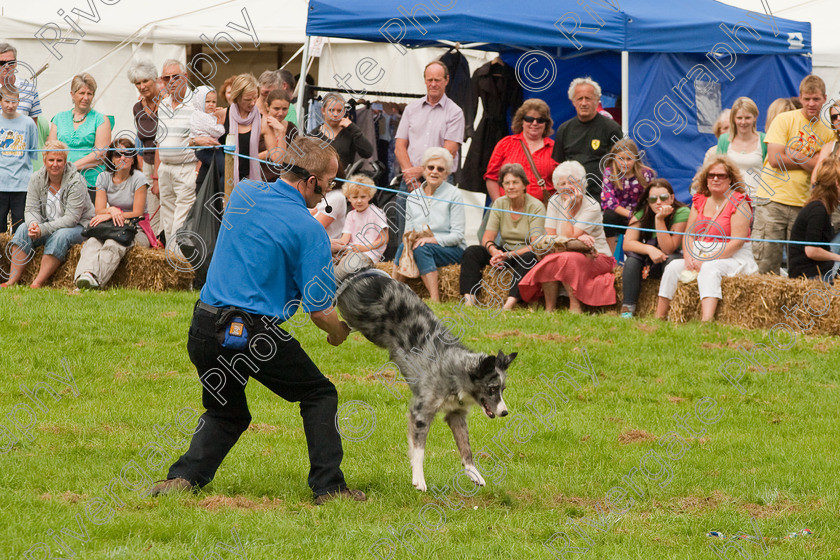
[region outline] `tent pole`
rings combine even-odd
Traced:
[[[297,101],[295,109],[296,109],[297,123],[298,130],[302,131],[306,129],[303,126],[303,111],[304,91],[306,83],[306,78],[308,71],[308,63],[310,43],[310,36],[307,35],[303,47],[300,79],[297,85],[298,87]]]
[[[621,63],[622,67],[621,72],[622,89],[621,91],[622,101],[621,105],[622,113],[622,128],[626,137],[629,131],[629,51],[621,51]]]

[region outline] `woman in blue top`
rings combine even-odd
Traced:
[[[111,125],[109,119],[102,114],[92,109],[92,102],[98,85],[89,73],[81,73],[73,77],[71,84],[71,95],[74,105],[73,109],[56,114],[51,121],[49,140],[59,140],[69,146],[68,161],[74,164],[86,182],[91,201],[95,201],[95,186],[98,175],[105,170],[104,161],[105,153],[111,140]]]
[[[405,231],[423,231],[427,226],[434,236],[419,238],[411,248],[423,282],[430,294],[430,299],[434,302],[440,302],[438,282],[439,278],[437,269],[442,266],[460,263],[466,246],[465,235],[465,217],[462,196],[456,187],[445,180],[452,171],[453,159],[449,151],[441,147],[431,147],[424,152],[421,164],[425,181],[421,187],[411,192],[407,199],[406,206]],[[404,248],[402,242],[396,251],[394,263],[398,263]],[[407,278],[398,273],[395,265],[393,279],[404,282]]]

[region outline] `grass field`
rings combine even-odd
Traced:
[[[81,294],[18,288],[0,290],[0,438],[0,502],[0,558],[251,559],[300,558],[554,558],[607,559],[734,558],[815,559],[840,558],[839,403],[840,345],[837,338],[801,336],[773,356],[757,351],[739,391],[717,370],[757,343],[770,344],[767,333],[716,325],[681,325],[523,310],[493,318],[489,311],[471,310],[460,321],[467,346],[489,352],[517,351],[504,396],[512,415],[490,421],[477,408],[470,413],[472,449],[488,451],[480,467],[488,484],[480,490],[466,483],[450,432],[440,418],[433,426],[427,447],[425,495],[413,489],[406,451],[405,418],[408,391],[404,385],[386,386],[377,376],[387,354],[355,334],[335,349],[311,323],[296,330],[304,348],[339,389],[347,482],[370,495],[366,503],[339,501],[315,508],[306,481],[308,462],[298,407],[280,400],[256,382],[247,387],[253,423],[202,493],[153,499],[142,495],[150,480],[164,479],[167,467],[187,446],[174,424],[195,425],[190,408],[201,411],[199,384],[184,347],[195,293],[152,294],[118,290]],[[705,536],[714,529],[728,536],[742,532],[765,539],[729,541]],[[33,400],[25,395],[41,381],[56,389],[59,401],[42,389]],[[814,535],[784,540],[784,536],[807,527]],[[438,315],[453,316],[453,305],[439,305]],[[563,370],[579,388],[555,376]]]

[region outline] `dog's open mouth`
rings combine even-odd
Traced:
[[[495,414],[492,411],[486,402],[482,401],[482,406],[485,413],[488,417],[492,419],[495,418]]]

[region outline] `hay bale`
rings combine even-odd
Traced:
[[[106,287],[119,287],[152,291],[177,290],[187,290],[191,288],[194,274],[189,271],[189,265],[167,257],[164,251],[140,247],[132,247],[126,254],[114,275]],[[73,277],[81,251],[81,244],[71,247],[66,260],[47,283],[47,287],[66,289],[74,289]],[[43,247],[36,249],[35,255],[28,264],[21,278],[20,285],[29,285],[37,274],[43,252]],[[10,261],[7,246],[12,237],[0,234],[0,267],[4,278],[8,277]]]

